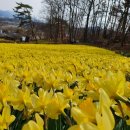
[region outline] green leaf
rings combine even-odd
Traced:
[[[129,127],[126,123],[126,120],[122,119],[120,119],[116,126],[114,130],[130,130],[130,125]]]

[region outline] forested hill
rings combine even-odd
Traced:
[[[7,11],[1,10],[0,11],[0,17],[3,18],[13,18],[13,13],[14,12],[10,11],[5,10]]]

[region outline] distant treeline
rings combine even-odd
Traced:
[[[129,32],[130,34],[130,10],[129,12],[130,4],[130,0],[43,0],[42,4],[44,5],[43,8],[43,14],[45,14],[45,10],[47,10],[46,13],[47,18],[45,19],[47,20],[46,27],[47,31],[46,32],[47,38],[51,40],[51,41],[60,42],[69,42],[71,43],[80,41],[85,42],[105,42],[106,44],[118,42],[122,46],[129,41],[130,37]]]

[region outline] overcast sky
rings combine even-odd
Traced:
[[[16,5],[16,1],[18,2],[22,2],[22,3],[31,5],[33,8],[33,14],[35,17],[39,17],[39,13],[41,9],[41,2],[42,0],[0,0],[0,10],[12,10],[12,7],[13,9]]]

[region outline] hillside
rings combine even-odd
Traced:
[[[43,130],[43,127],[47,127],[50,130],[53,128],[53,130],[91,130],[104,130],[109,125],[109,130],[119,130],[123,127],[128,127],[130,118],[124,119],[121,114],[123,110],[124,117],[130,117],[129,111],[130,99],[129,101],[130,93],[130,58],[124,57],[106,49],[82,45],[69,45],[39,44],[0,44],[0,98],[1,112],[0,114],[2,122],[0,127],[9,128],[12,130],[19,130],[17,129],[26,130]],[[47,123],[45,125],[45,117]],[[119,122],[123,122],[123,125]],[[102,128],[104,129],[97,129]]]
[[[13,14],[15,14],[11,11],[8,11],[0,10],[0,18],[13,18]]]

